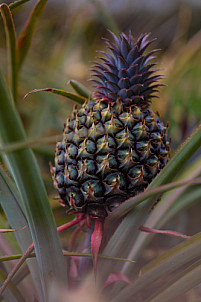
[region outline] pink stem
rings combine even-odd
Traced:
[[[175,231],[167,230],[161,230],[153,229],[148,227],[142,226],[140,226],[139,229],[141,231],[149,233],[162,234],[178,237],[182,238],[187,239],[191,238],[191,236],[185,235]]]
[[[15,265],[8,275],[6,279],[3,283],[1,287],[0,288],[0,296],[2,293],[5,289],[8,284],[19,269],[22,265],[32,252],[34,250],[34,246],[33,243],[32,243],[23,255]]]
[[[94,230],[91,237],[91,248],[93,260],[94,273],[95,279],[96,281],[97,267],[97,262],[99,250],[101,243],[103,232],[103,223],[104,223],[103,219],[96,218],[95,221],[95,225]]]
[[[84,215],[81,216],[61,226],[57,227],[57,232],[59,233],[67,229],[68,229],[73,226],[84,220],[85,216],[84,218]]]

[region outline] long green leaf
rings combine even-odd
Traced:
[[[14,276],[19,270],[22,265],[26,260],[28,255],[32,252],[34,248],[33,243],[32,244],[25,253],[24,253],[22,258],[17,262],[9,273],[3,284],[0,289],[0,295],[1,295],[10,283],[12,280],[12,279]]]
[[[55,143],[55,145],[57,141],[62,140],[63,135],[55,135],[53,136],[46,137],[42,137],[31,139],[27,139],[26,141],[22,141],[13,143],[10,143],[1,147],[0,148],[0,153],[6,153],[14,151],[23,149],[28,147],[44,145],[45,144]]]
[[[14,184],[0,165],[0,203],[7,218],[10,224],[13,229],[18,229],[28,225],[28,223],[24,213],[20,205],[22,202],[19,193],[16,188]],[[23,254],[32,243],[32,238],[30,233],[29,228],[25,228],[25,229],[14,234],[21,249]],[[37,292],[39,297],[42,297],[41,291],[42,292],[39,274],[38,266],[36,261],[28,260],[27,263],[32,276],[32,278],[35,284]]]
[[[18,65],[17,67],[18,59],[18,51],[16,37],[16,33],[14,24],[11,12],[9,6],[6,4],[1,4],[0,8],[4,23],[4,28],[5,26],[7,44],[10,60],[10,65],[9,63],[11,70],[10,72],[11,76],[11,88],[14,100],[16,100],[17,96],[18,73]]]
[[[193,260],[200,256],[201,250],[201,233],[199,233],[169,251],[146,266],[141,275],[137,280],[133,282],[124,289],[114,298],[112,302],[119,302],[123,300],[126,301],[141,291],[142,291],[151,284],[160,278],[174,271]]]
[[[20,36],[18,45],[19,47],[19,67],[21,66],[28,52],[31,42],[34,30],[39,19],[47,3],[47,0],[39,0],[35,6],[32,12],[24,29]]]
[[[6,159],[9,164],[10,171],[16,183],[22,199],[22,204],[31,232],[38,262],[43,290],[44,298],[47,301],[48,288],[51,280],[59,280],[62,282],[66,282],[66,268],[55,224],[46,191],[34,156],[31,150],[28,148],[26,149],[9,153],[6,157]],[[12,141],[18,141],[26,140],[26,136],[19,116],[13,103],[9,96],[4,81],[0,75],[0,100],[1,104],[0,117],[0,136],[3,143],[8,143]]]
[[[16,1],[12,3],[9,4],[10,10],[13,11],[18,8],[23,4],[30,1],[31,0],[20,0]]]
[[[44,88],[42,89],[35,89],[31,91],[25,95],[25,98],[30,94],[38,92],[48,92],[56,94],[61,95],[70,99],[77,102],[77,103],[82,104],[85,102],[85,98],[81,96],[74,94],[70,92],[58,89],[52,88]]]
[[[201,260],[199,260],[191,266],[185,270],[173,279],[170,283],[166,283],[164,287],[152,298],[147,299],[146,302],[159,302],[161,301],[166,302],[170,302],[174,299],[182,295],[197,285],[201,283]]]
[[[77,93],[81,96],[85,98],[89,98],[90,94],[90,93],[85,86],[84,86],[78,82],[74,80],[70,80],[69,82],[70,84]]]
[[[71,252],[63,252],[63,255],[69,257],[88,257],[92,258],[92,254],[91,253],[87,253]],[[108,260],[120,261],[132,263],[135,263],[135,261],[127,259],[122,258],[112,257],[104,255],[99,254],[98,257],[101,258]],[[18,255],[4,256],[0,257],[0,262],[8,261],[13,260],[19,259],[24,255],[20,254],[16,254]],[[31,253],[27,258],[34,258],[36,257],[35,253]]]
[[[7,288],[1,296],[2,297],[4,298],[4,301],[9,302],[25,302],[25,301],[22,295],[15,285],[11,282],[8,286]],[[0,270],[0,283],[4,283],[3,282],[6,277],[5,273]]]

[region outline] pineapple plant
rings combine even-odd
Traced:
[[[113,208],[117,206],[126,198],[133,194],[137,194],[137,189],[140,191],[146,187],[146,184],[140,186],[140,181],[149,182],[145,177],[145,170],[147,175],[150,168],[151,169],[153,178],[155,173],[157,174],[168,159],[169,155],[163,156],[160,150],[165,147],[166,151],[169,151],[168,139],[166,135],[167,130],[158,130],[161,134],[163,138],[160,149],[156,153],[152,133],[157,132],[157,127],[164,127],[157,116],[150,109],[150,101],[154,96],[154,90],[159,86],[157,82],[159,78],[154,74],[154,70],[148,74],[152,66],[148,65],[152,57],[151,52],[146,58],[146,43],[152,43],[145,40],[149,37],[141,36],[141,43],[139,38],[135,44],[131,34],[127,37],[123,34],[118,38],[114,37],[116,42],[109,46],[113,52],[113,56],[105,54],[103,60],[104,64],[97,63],[95,67],[96,80],[98,80],[96,91],[93,97],[86,102],[84,109],[84,114],[87,121],[92,114],[93,122],[88,127],[86,123],[82,123],[87,129],[85,138],[79,142],[73,142],[73,138],[76,137],[76,127],[70,127],[67,129],[69,133],[74,131],[75,135],[70,138],[72,142],[69,143],[67,134],[64,133],[64,138],[63,140],[65,144],[64,153],[65,158],[77,159],[72,165],[78,168],[79,175],[73,179],[69,176],[71,183],[65,186],[66,194],[70,189],[71,192],[65,196],[61,194],[63,198],[63,203],[76,213],[82,213],[77,215],[76,219],[56,228],[44,185],[36,162],[32,152],[29,148],[31,140],[31,145],[40,145],[48,142],[43,138],[32,139],[26,140],[25,131],[21,122],[20,114],[14,104],[13,100],[16,100],[18,90],[17,81],[18,74],[28,50],[30,43],[21,43],[22,39],[26,42],[32,35],[33,29],[32,25],[36,23],[42,11],[42,7],[48,2],[43,1],[40,8],[37,3],[29,19],[26,23],[25,29],[20,36],[19,40],[15,41],[15,26],[12,16],[12,9],[23,3],[11,3],[9,6],[3,3],[0,8],[7,34],[6,38],[12,38],[8,43],[11,54],[9,67],[11,70],[10,76],[6,76],[6,83],[3,79],[3,77],[0,73],[1,112],[0,110],[1,153],[3,153],[2,160],[11,173],[12,179],[7,175],[5,170],[0,167],[0,179],[1,203],[3,210],[1,212],[2,220],[1,232],[8,231],[2,229],[2,225],[4,227],[12,226],[12,231],[18,230],[16,237],[22,252],[20,260],[15,265],[14,262],[7,264],[8,259],[18,259],[20,250],[16,249],[16,241],[12,239],[12,241],[2,237],[5,247],[8,241],[8,250],[12,251],[12,255],[4,255],[5,248],[2,251],[1,262],[5,263],[2,268],[1,293],[1,297],[6,301],[19,301],[30,300],[30,287],[34,301],[45,301],[64,299],[64,294],[59,286],[59,292],[54,293],[50,285],[55,281],[66,285],[66,270],[68,275],[69,285],[65,293],[66,299],[70,299],[72,287],[77,292],[82,289],[81,278],[86,279],[86,261],[84,264],[85,257],[81,258],[78,269],[78,274],[70,269],[67,271],[62,253],[62,248],[57,234],[66,229],[79,223],[83,219],[90,217],[90,223],[95,222],[94,228],[85,232],[86,238],[84,245],[84,253],[89,245],[89,239],[91,236],[91,249],[96,271],[97,255],[101,238],[99,221],[103,223],[105,217]],[[122,210],[124,206],[128,208],[132,202],[135,207],[135,201],[141,202],[144,196],[149,196],[147,202],[144,203],[141,208],[136,207],[134,211],[129,207],[129,215],[123,218],[123,222],[118,227],[115,233],[107,243],[103,242],[102,249],[104,255],[110,255],[110,258],[118,256],[124,257],[128,259],[137,260],[139,254],[144,255],[143,251],[148,241],[146,236],[136,231],[141,223],[154,227],[161,228],[164,221],[168,221],[180,211],[185,209],[186,205],[193,206],[197,201],[199,209],[200,193],[200,169],[198,169],[200,161],[200,157],[190,162],[190,168],[188,165],[186,170],[183,169],[186,163],[200,146],[201,130],[200,125],[176,153],[173,159],[151,185],[150,188],[163,189],[159,192],[165,191],[168,187],[157,188],[155,187],[167,184],[169,189],[179,185],[185,185],[181,191],[179,197],[176,191],[170,192],[161,202],[155,210],[149,214],[145,222],[144,215],[153,202],[155,197],[151,197],[151,192],[147,192],[127,202],[110,216],[121,218],[125,214]],[[146,266],[140,268],[140,274],[134,279],[133,268],[129,266],[119,265],[118,268],[119,273],[115,274],[109,272],[113,272],[114,262],[107,262],[105,267],[100,263],[101,272],[99,280],[102,278],[101,282],[105,281],[108,275],[114,279],[119,280],[125,280],[130,277],[134,280],[128,285],[122,288],[114,287],[107,289],[108,295],[114,302],[140,299],[147,300],[160,299],[158,300],[177,299],[182,294],[181,300],[193,295],[199,297],[199,289],[197,285],[200,283],[200,265],[198,257],[200,254],[200,233],[178,245],[157,259]],[[87,137],[88,140],[93,123],[96,127],[101,123],[104,131],[99,138],[90,138],[96,145],[101,144],[98,140],[104,136],[107,143],[107,139],[109,152],[106,151],[101,153],[101,148],[97,149],[93,156],[94,176],[87,167],[88,171],[84,166],[90,158],[82,156],[80,164],[80,156],[73,157],[67,153],[69,152],[68,146],[74,144],[80,151],[81,145]],[[140,137],[134,127],[141,122],[149,136],[149,146],[153,156],[155,151],[158,158],[158,169],[154,174],[153,165],[147,165],[146,161],[151,157],[151,154],[143,160],[140,156],[143,154],[138,150],[139,144],[137,143],[146,141],[146,135]],[[65,180],[67,180],[67,168],[64,161],[64,168],[60,167],[61,165],[57,163],[52,171],[56,188],[62,188],[59,178],[59,173],[63,171]],[[24,274],[20,275],[19,269],[22,264],[29,256],[33,257],[35,254],[30,254],[34,247],[37,263],[32,259],[27,262],[32,279],[28,273],[28,280],[24,280]],[[129,172],[137,166],[141,166],[142,175],[141,179],[136,177],[136,181],[135,186],[129,186],[131,180],[128,178]],[[127,76],[120,75],[120,69],[118,60],[122,61],[121,56],[128,64],[124,69],[128,74],[129,85],[122,86],[119,81]],[[122,143],[117,135],[124,129],[123,125],[125,126],[125,130],[128,134],[128,139],[133,143],[131,139],[133,134],[135,142],[133,146]],[[72,237],[69,242],[68,249],[73,250],[72,245],[77,246],[73,242],[78,231],[85,231],[83,222],[79,225],[79,229],[72,233]],[[104,199],[96,193],[93,180],[97,180],[96,175],[101,182]],[[67,123],[72,123],[80,118],[81,112],[75,108],[74,112],[75,118],[70,117]],[[15,42],[20,46],[17,50],[17,54],[19,55],[20,63],[19,69],[16,70],[15,59],[15,51],[16,47]],[[140,157],[137,162],[133,160],[133,165],[131,159],[125,160],[128,153],[132,154],[135,152]],[[95,289],[93,280],[90,280],[91,284],[87,289],[86,298],[91,299],[91,292]],[[104,167],[98,159],[100,154],[108,160],[109,166]],[[56,89],[46,88],[48,89],[36,89],[31,92],[46,91],[55,93]],[[179,176],[182,181],[175,183],[169,183],[179,172]],[[119,166],[111,166],[110,157],[112,154]],[[76,201],[80,195],[80,201],[84,195],[84,200],[85,206],[82,202],[80,207],[78,207]],[[113,182],[109,184],[105,181],[109,174],[113,176]],[[114,131],[107,129],[107,124],[111,119]],[[185,61],[184,68],[192,68],[192,63],[189,59],[189,63]],[[154,298],[150,295],[150,291],[148,290],[148,298],[144,293],[150,288],[153,287],[153,292]],[[86,178],[81,178],[81,174],[79,165],[82,165]],[[136,56],[131,63],[128,58],[132,53],[132,49]],[[115,126],[118,126],[117,121],[122,126],[121,131],[115,131]],[[148,122],[147,117],[148,113],[153,114],[152,121]],[[89,190],[84,189],[83,185],[86,180],[88,181]],[[85,294],[80,291],[78,298],[85,299]],[[112,224],[108,223],[105,227],[106,234]],[[30,120],[34,121],[36,115],[31,112]],[[158,126],[154,129],[150,129],[155,120]],[[191,50],[197,53],[198,44],[196,47],[191,46]],[[130,65],[134,65],[136,68],[134,73],[131,72]],[[78,251],[83,247],[83,242],[79,241]],[[128,115],[134,119],[133,124],[129,123]],[[140,83],[137,93],[133,86],[136,85]],[[79,188],[76,192],[80,192],[76,199],[75,191],[75,187]],[[190,289],[194,292],[187,293],[184,298],[183,294]],[[166,231],[165,234],[173,235],[173,231]],[[110,144],[111,138],[115,141],[115,146]],[[123,187],[122,184],[122,177],[127,184]],[[14,280],[13,276],[17,271],[19,274]],[[128,44],[127,56],[125,55],[126,44]],[[81,127],[77,122],[78,135]],[[104,286],[109,284],[108,280],[112,280],[112,278],[108,278]],[[142,79],[137,79],[137,75],[143,75]],[[51,110],[55,114],[54,102]],[[53,103],[47,103],[45,108],[49,107]],[[138,109],[139,114],[134,113],[134,109]],[[121,115],[123,113],[127,116],[123,119]],[[118,173],[116,179],[112,173]],[[98,104],[100,109],[96,111],[95,109]],[[10,82],[12,90],[7,87]],[[5,215],[8,220],[5,226]],[[89,192],[92,196],[85,197]],[[53,71],[57,68],[53,68],[51,75],[53,77]],[[148,79],[152,80],[153,84],[149,83]],[[64,256],[70,256],[66,251]],[[190,223],[191,221],[192,212],[190,212]],[[114,247],[114,238],[117,244]],[[52,141],[52,136],[47,141]],[[183,47],[185,54],[187,49]],[[111,78],[107,78],[110,72]],[[114,89],[116,83],[118,89]],[[66,96],[71,95],[67,91]],[[15,127],[9,127],[13,123]],[[121,155],[121,149],[125,156]],[[125,246],[125,252],[121,253]],[[118,111],[120,106],[122,112]],[[35,289],[33,286],[33,280],[35,284]],[[120,78],[118,81],[115,75]],[[10,89],[12,92],[13,98],[11,96]],[[117,184],[115,189],[114,187],[115,182]],[[28,222],[28,227],[24,228]],[[73,268],[75,263],[71,263]],[[136,58],[139,56],[145,58]],[[146,95],[146,89],[149,95]],[[174,198],[177,194],[177,200]],[[91,207],[88,201],[91,201]],[[143,206],[143,212],[140,210]],[[140,262],[138,258],[138,267]],[[184,179],[187,174],[188,178]],[[191,184],[195,185],[190,188]],[[125,49],[121,48],[121,44]],[[37,113],[38,111],[38,103],[37,105]],[[58,145],[62,145],[61,141]],[[24,285],[21,281],[25,281]],[[182,69],[180,64],[179,69]],[[147,116],[144,112],[147,111]],[[101,117],[97,118],[98,114]],[[157,281],[161,281],[161,284]]]
[[[51,169],[55,187],[58,191],[63,204],[76,213],[83,213],[90,217],[104,219],[116,207],[128,198],[136,195],[144,190],[152,180],[166,164],[169,158],[169,143],[167,133],[167,128],[160,120],[158,114],[153,112],[150,107],[151,101],[160,86],[159,80],[162,76],[157,74],[156,63],[149,62],[154,58],[153,54],[158,50],[153,50],[146,53],[147,48],[154,40],[148,41],[149,34],[143,34],[135,41],[130,31],[129,35],[122,34],[117,37],[112,33],[115,43],[105,40],[112,54],[102,52],[101,63],[96,61],[93,70],[93,79],[96,88],[93,97],[86,100],[80,109],[74,108],[72,115],[68,117],[63,132],[63,140],[56,145],[55,160],[55,166]]]

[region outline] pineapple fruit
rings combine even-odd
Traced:
[[[87,99],[80,109],[75,108],[64,126],[63,140],[56,145],[55,160],[55,166],[52,171],[55,186],[58,191],[64,205],[74,212],[81,212],[91,217],[104,219],[112,210],[128,198],[136,195],[144,190],[153,179],[166,164],[169,158],[169,143],[167,135],[167,126],[163,125],[158,115],[150,109],[151,100],[158,90],[160,75],[156,75],[155,63],[150,63],[156,50],[145,53],[148,47],[153,41],[147,41],[148,35],[141,35],[136,42],[130,32],[127,37],[124,33],[117,37],[113,34],[114,43],[106,41],[111,53],[102,52],[103,56],[101,59],[103,63],[97,62],[92,70],[96,88],[93,98]]]

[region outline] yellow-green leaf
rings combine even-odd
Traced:
[[[41,89],[35,89],[26,94],[24,98],[25,98],[30,94],[38,92],[48,92],[60,95],[68,98],[80,104],[83,104],[85,102],[85,98],[76,94],[66,91],[60,89],[50,88],[45,88]]]

